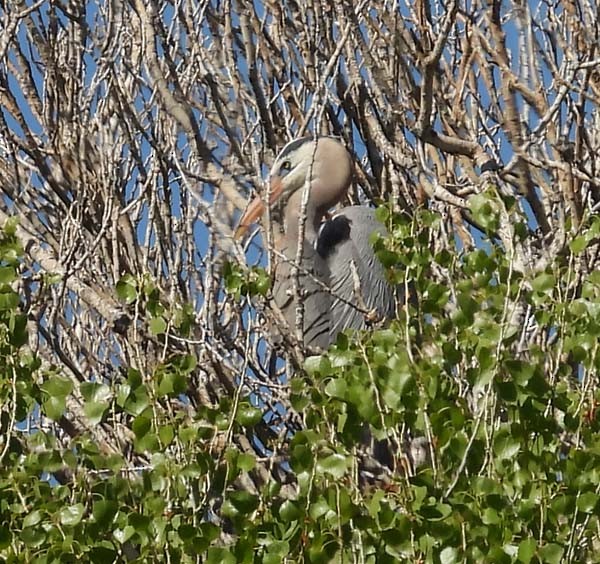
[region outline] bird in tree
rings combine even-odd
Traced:
[[[395,288],[386,281],[383,268],[376,256],[369,237],[373,232],[386,233],[385,227],[375,218],[375,209],[364,206],[348,206],[329,216],[328,212],[344,198],[351,184],[353,167],[351,157],[341,142],[332,137],[303,137],[287,144],[276,158],[269,175],[271,216],[275,224],[274,232],[276,255],[273,288],[274,302],[281,310],[291,329],[300,328],[305,347],[325,349],[334,342],[338,333],[346,329],[363,329],[374,319],[390,319],[395,313]],[[238,238],[264,213],[266,207],[262,198],[258,197],[250,203],[237,231]],[[303,324],[298,324],[298,295],[303,303]],[[293,272],[297,264],[297,275]]]

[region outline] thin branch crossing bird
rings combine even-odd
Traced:
[[[395,311],[395,289],[386,281],[383,267],[377,258],[370,241],[372,232],[386,233],[385,227],[375,218],[375,209],[364,206],[348,206],[329,217],[327,212],[344,198],[350,186],[352,178],[352,163],[349,153],[339,141],[332,137],[303,137],[287,144],[276,158],[269,175],[271,216],[275,219],[275,247],[278,252],[273,285],[274,302],[280,308],[292,331],[296,326],[298,311],[296,297],[300,296],[303,306],[302,334],[305,347],[325,349],[334,342],[339,332],[349,328],[361,329],[366,327],[370,319],[391,319]],[[238,238],[266,211],[264,200],[257,196],[250,204],[240,223],[237,233]],[[305,221],[300,219],[305,211]]]

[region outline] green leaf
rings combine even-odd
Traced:
[[[150,330],[151,334],[156,335],[160,335],[166,333],[167,323],[164,318],[160,317],[155,317],[150,320],[149,325]]]
[[[261,267],[253,267],[250,272],[250,276],[249,293],[252,295],[259,295],[266,296],[271,286],[271,280],[266,270]]]
[[[19,217],[15,215],[7,218],[2,228],[5,234],[10,237],[15,237],[16,235],[17,228],[20,222]]]
[[[85,403],[84,408],[84,413],[86,417],[91,425],[95,425],[99,424],[102,420],[104,414],[109,406],[108,402],[98,402],[93,401]]]
[[[188,375],[196,368],[197,364],[197,359],[194,355],[188,354],[183,355],[179,355],[172,360],[172,362],[175,368],[184,375]]]
[[[13,536],[9,528],[4,525],[0,525],[0,551],[10,546]]]
[[[59,284],[63,279],[63,275],[58,273],[49,272],[44,275],[44,281],[46,285],[50,286]]]
[[[46,539],[46,533],[42,528],[38,527],[27,527],[22,530],[20,537],[22,539],[26,546],[34,548],[38,547],[42,545]]]
[[[128,525],[121,529],[117,529],[113,531],[113,535],[116,540],[121,544],[125,543],[132,537],[135,532],[134,526]]]
[[[382,329],[373,332],[372,335],[373,342],[378,345],[383,346],[387,345],[392,346],[396,344],[398,340],[398,334],[391,329]]]
[[[237,564],[237,559],[228,549],[212,547],[208,549],[207,555],[206,564]]]
[[[65,397],[71,393],[73,388],[73,384],[71,380],[62,377],[56,376],[52,376],[46,381],[42,384],[41,389],[48,394],[53,397]]]
[[[312,467],[313,461],[313,455],[311,450],[309,446],[301,444],[292,446],[291,458],[290,462],[293,469],[297,472],[301,472],[308,469]]]
[[[90,549],[89,555],[90,561],[94,564],[114,564],[117,554],[115,549],[107,546],[95,546]]]
[[[495,383],[498,394],[501,399],[505,402],[509,403],[513,403],[517,400],[518,396],[517,389],[513,381],[496,381]]]
[[[59,515],[60,521],[63,526],[68,526],[73,527],[77,525],[81,520],[84,513],[84,507],[82,503],[77,503],[77,504],[65,507],[60,511]]]
[[[445,547],[440,553],[440,564],[453,564],[459,561],[457,548],[452,547]]]
[[[532,538],[528,538],[521,541],[519,545],[518,552],[518,558],[521,563],[528,564],[532,560],[535,554],[537,548],[537,544],[536,540]]]
[[[536,292],[544,294],[548,294],[552,292],[556,284],[555,278],[553,274],[543,272],[536,277],[531,283],[532,289]]]
[[[35,510],[30,513],[24,518],[23,523],[23,527],[32,527],[38,524],[42,519],[42,515],[39,510]]]
[[[510,376],[517,384],[524,385],[531,379],[535,372],[536,365],[532,363],[528,363],[520,360],[509,359],[502,363]]]
[[[381,509],[381,503],[385,496],[385,492],[382,490],[377,490],[373,495],[371,499],[367,504],[367,508],[371,516],[374,517],[378,514]]]
[[[128,515],[128,521],[129,525],[133,527],[138,534],[142,535],[146,535],[149,529],[151,522],[150,517],[135,512]],[[154,510],[155,513],[159,513],[162,512],[165,506],[163,501],[165,500],[159,499]]]
[[[579,254],[585,250],[589,243],[589,239],[586,235],[582,235],[575,238],[569,243],[569,247],[572,253],[576,255]]]
[[[9,321],[9,328],[10,334],[9,341],[14,347],[19,348],[25,345],[28,341],[27,316],[13,312]]]
[[[144,385],[139,385],[128,395],[123,407],[130,415],[138,415],[144,411],[149,405],[149,399],[147,391]]]
[[[112,395],[110,388],[105,384],[100,383],[96,382],[84,382],[79,385],[80,391],[85,401],[91,401],[102,402],[108,400]]]
[[[493,444],[494,452],[499,460],[513,458],[519,452],[520,448],[519,441],[510,435],[510,431],[506,429],[502,429],[495,435]]]
[[[55,421],[59,420],[65,412],[66,406],[66,401],[64,397],[50,397],[42,403],[42,409],[45,415],[49,418]]]
[[[243,514],[247,514],[255,511],[258,506],[259,502],[259,498],[256,496],[246,491],[240,490],[241,491],[236,491],[229,494],[228,498],[230,502],[239,512]]]
[[[263,414],[262,410],[248,404],[244,402],[239,405],[236,415],[236,421],[242,425],[246,427],[252,427],[259,423],[262,420]]]
[[[489,507],[484,510],[482,517],[482,522],[487,525],[495,525],[501,522],[501,520],[496,510],[490,507]]]
[[[440,521],[446,519],[452,512],[452,507],[448,504],[439,502],[430,505],[422,506],[420,513],[429,521]]]
[[[346,381],[342,378],[331,378],[327,383],[324,389],[324,391],[327,395],[331,397],[344,398],[346,393],[347,387]]]
[[[279,509],[279,515],[283,522],[287,523],[298,520],[302,517],[302,512],[295,502],[286,499]]]
[[[223,503],[221,507],[221,514],[230,519],[235,519],[239,517],[240,513],[238,509],[232,504],[230,500],[226,499]]]
[[[378,250],[376,254],[378,259],[384,267],[389,268],[394,266],[399,263],[399,258],[400,258],[398,254],[394,252],[384,248],[385,249]]]
[[[539,555],[542,560],[542,562],[550,564],[560,564],[562,557],[563,553],[563,549],[560,545],[553,543],[549,543],[541,548],[539,551]]]
[[[187,389],[187,380],[185,375],[177,371],[173,367],[168,371],[160,374],[160,381],[157,392],[160,398],[167,395],[177,396],[184,393]]]
[[[137,299],[138,295],[137,281],[132,275],[126,274],[117,282],[116,289],[117,294],[120,299],[124,300],[127,304],[131,304]]]
[[[487,477],[483,476],[473,477],[472,484],[472,490],[474,494],[481,495],[486,495],[492,493],[498,493],[500,490],[498,483],[491,479]]]
[[[159,438],[163,446],[167,446],[173,441],[174,435],[174,429],[172,425],[164,425],[159,428],[158,433]]]
[[[404,394],[413,387],[414,379],[408,368],[409,363],[406,355],[393,354],[386,362],[390,369],[390,373],[386,377],[384,381],[383,398],[385,402],[391,409],[401,411],[404,405],[403,398]]]
[[[348,458],[340,454],[333,454],[317,462],[317,472],[322,474],[325,473],[329,474],[335,478],[341,478],[346,472],[349,464]]]
[[[377,220],[381,223],[385,225],[388,221],[390,217],[390,210],[388,207],[384,206],[380,206],[375,209],[375,216]]]
[[[9,311],[14,310],[18,307],[20,299],[18,294],[17,294],[10,289],[11,288],[6,286],[4,290],[0,289],[0,311]]]
[[[468,204],[470,209],[476,222],[487,232],[495,232],[499,226],[498,202],[495,201],[494,196],[489,189],[486,192],[469,197]]]
[[[327,514],[331,510],[326,500],[322,497],[313,503],[312,503],[309,510],[309,514],[314,521],[318,521],[323,515]]]
[[[237,466],[242,470],[247,472],[252,470],[256,464],[256,460],[254,455],[245,453],[240,453],[237,460]]]
[[[132,429],[137,439],[144,437],[150,430],[152,425],[151,419],[143,415],[138,415],[134,420],[132,424]]]
[[[331,365],[328,358],[325,356],[311,356],[305,359],[304,365],[304,369],[309,376],[314,376],[318,374],[322,376],[326,376],[330,374],[331,370]]]
[[[161,447],[160,442],[156,433],[147,433],[140,439],[136,439],[134,443],[136,452],[143,453],[147,451],[151,453],[156,452],[161,452]]]
[[[118,506],[116,502],[111,500],[101,500],[93,502],[92,512],[95,522],[104,527],[105,527],[111,524],[118,510]]]
[[[589,514],[593,513],[596,507],[598,502],[599,496],[593,492],[588,492],[583,494],[582,494],[577,498],[576,505],[578,510]]]
[[[288,542],[284,541],[272,541],[267,546],[267,553],[263,560],[263,564],[279,564],[286,561],[285,557],[289,554],[290,550],[290,546]]]
[[[15,280],[17,277],[16,267],[12,266],[0,266],[0,284],[9,284]]]

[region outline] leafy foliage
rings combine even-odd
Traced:
[[[0,223],[6,226],[0,242],[0,561],[287,562],[559,562],[596,561],[598,552],[598,352],[600,161],[598,10],[595,2],[490,2],[361,0],[357,2],[154,0],[64,2],[25,0],[0,3]],[[266,174],[284,145],[300,135],[339,137],[353,159],[354,172],[348,203],[392,202],[379,210],[391,236],[372,240],[391,280],[403,289],[396,322],[356,335],[342,335],[329,353],[308,358],[278,323],[269,290],[280,229],[268,224],[263,237],[236,242],[232,236],[250,195],[267,195]],[[265,221],[281,219],[281,210],[272,208]]]
[[[21,250],[9,224],[0,243],[2,310],[2,462],[0,478],[0,553],[5,559],[42,562],[82,559],[109,563],[117,558],[220,562],[277,562],[287,559],[315,562],[357,558],[372,562],[419,561],[561,562],[583,560],[597,549],[600,465],[597,379],[600,279],[596,271],[581,277],[577,287],[571,259],[538,273],[515,273],[510,256],[499,247],[452,253],[430,249],[431,236],[441,225],[439,216],[425,209],[411,219],[383,206],[378,214],[388,225],[391,237],[373,242],[391,278],[401,285],[410,280],[410,294],[391,326],[355,335],[342,335],[327,354],[306,359],[305,369],[290,381],[291,407],[304,415],[304,427],[280,443],[265,444],[287,460],[287,481],[263,480],[259,490],[244,489],[245,478],[257,472],[257,458],[225,440],[239,428],[253,429],[260,437],[264,412],[251,397],[222,398],[219,407],[189,414],[183,405],[173,410],[164,399],[183,397],[196,364],[194,357],[178,355],[158,365],[149,379],[131,368],[123,382],[73,382],[54,368],[43,368],[26,347],[26,322],[14,284],[18,284]],[[18,421],[60,418],[71,395],[81,394],[90,424],[100,425],[118,411],[127,416],[140,466],[128,469],[120,452],[108,452],[84,434],[73,438],[71,450],[60,449],[51,431],[22,428]],[[373,438],[390,448],[393,460],[388,477],[367,476],[363,465],[367,427]],[[437,268],[445,274],[447,286],[434,281],[430,273]],[[532,324],[523,325],[519,306],[530,309]],[[423,438],[421,456],[412,453],[416,438]],[[159,306],[152,307],[146,323],[152,323]],[[248,275],[232,270],[228,276],[243,279]],[[539,338],[524,338],[532,330]]]

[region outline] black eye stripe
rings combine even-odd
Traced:
[[[288,155],[296,151],[300,147],[306,143],[312,141],[312,137],[305,136],[290,142],[286,145],[278,155],[277,160],[282,160]]]
[[[295,152],[302,146],[306,144],[314,142],[315,140],[314,136],[311,135],[298,138],[287,143],[276,157],[276,161],[282,161],[291,154]],[[325,137],[339,141],[340,138],[332,136],[322,136],[318,138],[325,138]]]

